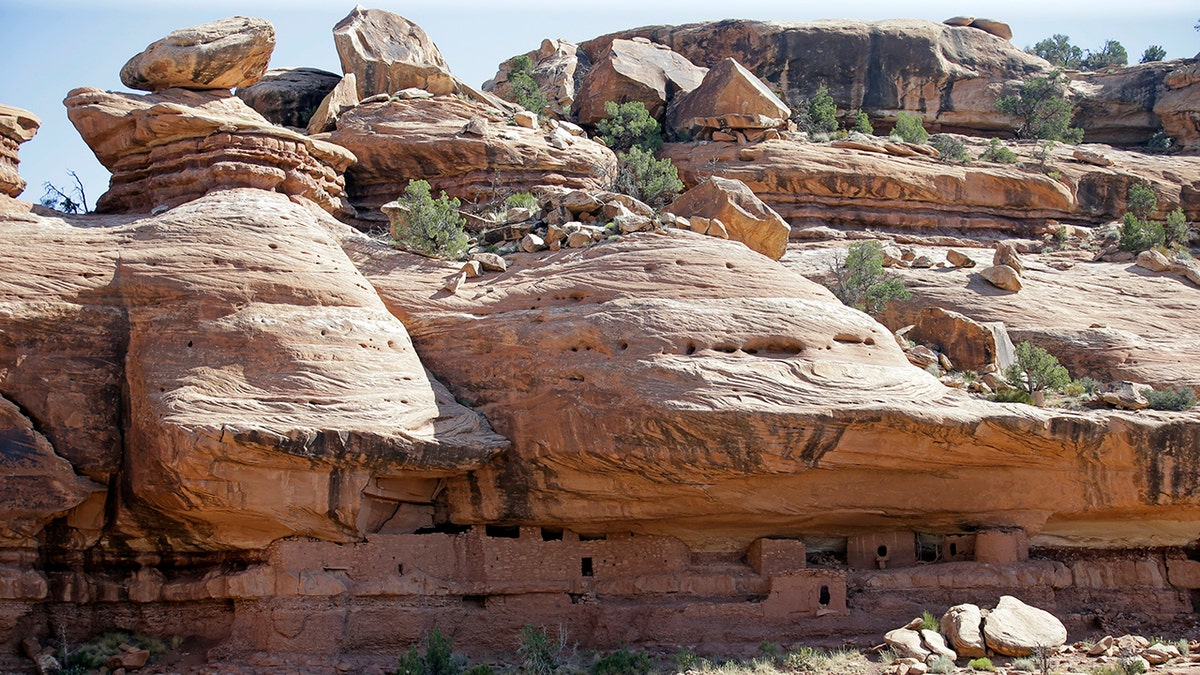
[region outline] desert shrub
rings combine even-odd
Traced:
[[[1145,63],[1161,61],[1166,57],[1166,51],[1161,45],[1149,45],[1144,51],[1140,59],[1140,63]]]
[[[851,244],[845,259],[832,267],[833,282],[828,287],[843,303],[872,315],[878,315],[890,300],[908,300],[912,295],[905,287],[901,278],[883,269],[882,245],[878,241],[868,240]]]
[[[924,128],[920,116],[901,111],[897,118],[893,133],[901,138],[905,142],[921,144],[925,143],[929,138],[929,134]]]
[[[528,110],[540,114],[547,105],[547,98],[532,75],[534,67],[531,58],[527,55],[521,55],[513,58],[511,69],[508,76],[508,93],[506,98]]]
[[[939,655],[932,660],[929,664],[928,672],[938,675],[943,675],[954,672],[956,668],[954,661],[943,655]]]
[[[860,652],[853,650],[838,650],[826,651],[809,647],[803,647],[788,653],[782,661],[783,669],[789,672],[803,672],[820,673],[824,675],[860,675],[869,671],[869,661]],[[882,651],[881,658],[886,658]]]
[[[800,100],[793,108],[794,112],[792,118],[799,130],[814,134],[834,132],[838,127],[836,116],[836,103],[825,86],[821,85],[815,93],[809,98]]]
[[[125,644],[149,651],[153,657],[167,653],[168,647],[163,642],[155,638],[118,631],[98,634],[69,653],[60,654],[66,667],[61,672],[72,672],[72,669],[79,669],[86,673],[105,666],[110,658],[123,652],[121,645]]]
[[[1006,380],[1015,387],[1029,393],[1046,390],[1060,390],[1070,382],[1069,372],[1059,363],[1058,359],[1045,350],[1027,341],[1022,341],[1015,349],[1016,362],[1005,369],[1004,374]]]
[[[1019,658],[1012,661],[1010,665],[1011,670],[1026,672],[1036,672],[1037,666],[1033,659],[1027,658]]]
[[[462,675],[494,675],[494,670],[492,666],[487,664],[477,664],[465,669]]]
[[[878,652],[879,660],[880,663],[886,665],[896,662],[900,657],[898,653],[892,648],[884,648]]]
[[[1128,211],[1143,219],[1147,218],[1157,209],[1157,197],[1154,191],[1149,187],[1141,183],[1134,183],[1128,188],[1127,195],[1126,207]]]
[[[1121,251],[1138,252],[1165,245],[1166,239],[1166,234],[1162,223],[1142,219],[1132,213],[1126,213],[1120,231],[1118,246]]]
[[[996,106],[997,112],[1017,118],[1019,122],[1014,130],[1018,138],[1050,140],[1077,143],[1082,140],[1084,130],[1072,127],[1073,107],[1063,97],[1066,87],[1061,72],[1055,71],[1047,77],[1037,77],[1023,83],[1018,94],[1005,96],[997,100]]]
[[[652,664],[648,655],[642,652],[632,653],[627,647],[623,647],[602,657],[595,662],[591,669],[592,675],[648,675],[652,669]]]
[[[932,137],[930,143],[939,153],[939,157],[942,162],[950,163],[967,164],[970,160],[964,142],[960,139],[947,134],[938,134]]]
[[[465,254],[469,241],[464,229],[464,220],[457,210],[461,204],[458,199],[449,199],[443,190],[439,199],[433,199],[429,183],[423,179],[409,182],[404,194],[398,200],[405,212],[403,216],[403,227],[397,227],[396,245],[431,256],[458,260]]]
[[[606,116],[596,126],[597,135],[609,148],[618,153],[627,151],[635,147],[652,152],[657,151],[663,145],[663,139],[658,121],[651,116],[644,103],[635,101],[619,104],[609,101],[604,104]]]
[[[615,190],[639,200],[656,209],[661,208],[672,201],[682,191],[684,186],[678,175],[677,169],[669,158],[656,159],[652,151],[635,146],[624,153],[618,153],[619,166],[614,185]]]
[[[1190,240],[1186,217],[1181,207],[1178,207],[1167,215],[1164,227],[1165,243],[1168,245],[1189,246]]]
[[[396,675],[459,675],[462,671],[462,666],[454,657],[451,641],[435,626],[432,631],[426,638],[424,655],[419,651],[416,644],[411,645],[409,651],[400,657]]]
[[[874,129],[867,114],[863,111],[859,110],[854,117],[854,122],[850,129],[852,131],[868,135],[872,135],[874,133]]]
[[[689,670],[696,670],[702,668],[705,661],[688,648],[680,646],[672,657],[672,662],[679,672],[685,672]]]
[[[1082,61],[1081,68],[1085,70],[1098,70],[1110,67],[1128,65],[1128,56],[1126,50],[1121,43],[1115,40],[1107,40],[1101,49],[1095,52],[1089,51]]]
[[[974,659],[968,662],[968,669],[979,671],[994,671],[995,667],[989,658],[985,657]]]
[[[520,671],[528,675],[553,675],[566,661],[568,657],[565,629],[560,626],[558,639],[551,639],[543,628],[535,628],[531,625],[526,625],[519,630],[520,641],[517,651],[517,655],[521,662]]]
[[[1012,390],[995,392],[990,397],[991,401],[1003,403],[1020,403],[1033,406],[1034,402],[1033,396],[1028,392],[1017,388]]]
[[[1190,645],[1189,641],[1185,638],[1181,638],[1173,643],[1176,647],[1182,656],[1186,657],[1190,655]]]
[[[1081,48],[1070,43],[1069,36],[1062,34],[1056,34],[1051,37],[1039,41],[1031,48],[1027,48],[1026,51],[1042,58],[1059,68],[1067,70],[1078,70],[1083,62],[1084,53]]]
[[[923,610],[921,618],[921,623],[920,628],[930,630],[936,632],[940,631],[940,622],[939,618],[927,610]]]
[[[1003,144],[998,138],[991,138],[987,147],[979,158],[982,161],[1011,164],[1017,162],[1017,155]]]
[[[1170,411],[1183,411],[1195,406],[1197,398],[1193,390],[1187,386],[1163,390],[1156,390],[1146,393],[1146,397],[1149,403],[1148,407],[1155,410]]]
[[[1153,151],[1165,151],[1175,146],[1175,139],[1167,135],[1163,129],[1158,129],[1147,141],[1147,149]]]
[[[506,208],[526,208],[535,211],[539,208],[537,198],[532,194],[528,192],[517,192],[510,195],[506,198],[504,203]]]
[[[88,212],[87,199],[83,184],[76,172],[68,170],[67,174],[73,179],[74,185],[63,188],[48,181],[43,184],[44,193],[39,202],[44,207],[70,214],[79,214]]]

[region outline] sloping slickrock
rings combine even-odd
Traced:
[[[1048,162],[1058,178],[1012,165],[978,162],[965,166],[951,166],[927,157],[897,157],[812,143],[775,140],[744,148],[731,144],[668,143],[660,153],[674,162],[684,183],[690,187],[713,173],[746,183],[754,193],[793,226],[816,225],[881,228],[910,232],[935,229],[964,231],[993,230],[1040,238],[1047,219],[1080,224],[1100,224],[1121,218],[1126,210],[1124,197],[1131,182],[1142,181],[1153,187],[1164,210],[1182,207],[1190,220],[1200,219],[1200,158],[1187,156],[1151,157],[1138,152],[1105,151],[1116,162],[1110,168],[1074,162],[1070,146],[1055,147]],[[1013,146],[1024,163],[1035,165],[1033,143]],[[982,154],[985,142],[966,138],[971,156]]]
[[[41,124],[40,119],[31,112],[11,106],[0,104],[0,193],[16,198],[24,190],[26,183],[19,175],[18,166],[19,162],[18,151],[19,145],[33,138]]]
[[[760,80],[730,57],[721,61],[708,72],[698,87],[687,93],[674,98],[668,108],[667,121],[669,127],[675,129],[689,129],[698,125],[692,123],[692,119],[717,117],[728,114],[747,115],[759,115],[782,123],[788,119],[791,113],[790,109]]]
[[[126,493],[118,525],[134,548],[152,548],[164,540],[181,549],[261,548],[280,536],[304,535],[339,541],[357,541],[364,489],[378,482],[410,482],[408,489],[419,492],[429,479],[476,468],[507,445],[478,415],[460,406],[424,371],[404,329],[355,270],[328,231],[336,225],[278,195],[253,189],[218,192],[131,227],[132,242],[123,250],[116,280],[129,314],[127,373],[129,396]]]
[[[591,67],[591,62],[575,43],[559,39],[545,39],[538,49],[524,54],[531,59],[533,67],[532,77],[546,97],[548,105],[556,114],[564,117],[570,115],[584,77]],[[483,90],[507,98],[511,93],[510,78],[514,57],[500,64],[496,76],[483,84]]]
[[[113,173],[108,191],[97,201],[97,212],[148,212],[159,206],[173,207],[213,190],[236,187],[254,187],[308,199],[331,213],[345,218],[354,213],[345,199],[343,171],[354,161],[354,155],[342,148],[272,124],[230,92],[171,89],[148,95],[121,94],[90,88],[73,89],[64,102],[70,119],[99,161]]]
[[[435,94],[449,94],[455,91],[456,83],[440,51],[423,29],[400,15],[377,9],[366,9],[359,6],[333,28],[334,40],[344,74],[356,74],[359,99],[378,94],[390,94],[409,88],[420,88]]]
[[[1013,596],[1002,596],[995,609],[991,610],[984,621],[984,637],[988,648],[1002,655],[1016,657],[1028,656],[1040,648],[1055,648],[1065,644],[1067,637],[1067,632],[1061,621],[1048,612],[1028,605]]]
[[[527,191],[541,184],[597,190],[616,169],[616,156],[601,144],[581,137],[560,138],[562,147],[555,147],[546,131],[507,125],[508,118],[489,106],[455,97],[444,96],[421,100],[395,100],[388,103],[363,104],[345,111],[338,120],[336,131],[322,137],[351,151],[359,160],[349,171],[353,202],[366,216],[401,194],[410,180],[428,179],[435,194],[443,190],[465,202],[486,201],[497,196],[496,190]],[[481,134],[465,132],[469,125],[485,132]],[[489,119],[486,131],[478,124]]]
[[[36,431],[27,417],[8,398],[0,397],[0,473],[5,477],[0,483],[0,546],[26,546],[51,519],[62,515],[85,500],[94,491],[103,487],[82,477],[76,476],[67,460],[56,455],[47,439]]]
[[[1050,72],[1050,64],[980,29],[909,19],[876,21],[826,20],[807,22],[730,20],[673,26],[650,26],[624,31],[581,43],[581,48],[594,59],[614,40],[644,37],[667,46],[699,66],[713,67],[725,58],[732,58],[784,95],[785,102],[794,107],[798,101],[814,94],[824,84],[841,111],[864,110],[889,123],[900,110],[922,114],[929,130],[1012,130],[1012,121],[994,110],[1003,86]]]
[[[266,70],[275,45],[274,27],[266,20],[238,16],[177,30],[150,45],[142,52],[130,59],[120,70],[121,82],[130,88],[154,92],[173,87],[193,89],[229,89],[251,85],[262,77]]]
[[[303,68],[284,68],[268,70],[260,80],[250,86],[238,87],[235,94],[271,123],[283,126],[305,128],[325,97],[341,81],[342,76],[319,69]]]
[[[785,254],[790,229],[781,217],[757,198],[747,186],[739,181],[713,176],[706,181],[686,192],[668,207],[667,211],[676,215],[690,218],[694,216],[720,220],[725,226],[730,239],[744,243],[750,249],[777,260]]]
[[[604,104],[609,101],[620,103],[639,101],[645,104],[651,116],[661,120],[671,99],[678,94],[688,92],[699,86],[707,70],[696,66],[686,58],[664,46],[641,39],[627,40],[612,40],[603,51],[592,56],[593,65],[584,79],[577,95],[575,111],[579,125],[593,126],[605,117]]]
[[[986,655],[986,647],[982,632],[982,616],[980,608],[976,605],[967,603],[951,607],[943,616],[940,621],[941,632],[948,637],[950,645],[960,657],[969,658],[982,657]]]
[[[440,287],[459,267],[403,254],[358,235],[342,245],[406,327],[427,366],[514,443],[512,450],[465,479],[450,479],[446,497],[453,523],[557,523],[584,532],[670,533],[699,550],[735,550],[760,536],[806,536],[916,528],[926,531],[959,531],[963,524],[1011,523],[1068,541],[1085,541],[1093,530],[1117,540],[1191,541],[1195,531],[1181,522],[1200,510],[1189,468],[1173,473],[1156,445],[1200,442],[1200,428],[1192,417],[1173,424],[1123,413],[1071,412],[973,400],[909,364],[891,335],[867,316],[841,306],[826,290],[739,244],[676,229],[664,234],[638,234],[583,249],[525,254],[506,272],[468,280],[451,296]],[[848,483],[879,486],[870,490],[845,490]],[[1160,481],[1152,491],[1137,487],[1143,480]]]

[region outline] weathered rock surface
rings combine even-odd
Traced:
[[[1016,292],[1022,290],[1022,283],[1019,273],[1013,268],[1004,264],[998,264],[984,269],[979,272],[980,277],[999,289]]]
[[[532,77],[546,97],[548,106],[553,112],[561,117],[570,116],[584,77],[591,67],[591,62],[575,43],[559,39],[544,39],[538,49],[524,54],[531,59],[533,67]],[[496,76],[483,84],[483,90],[508,99],[511,94],[510,75],[515,57],[500,64]]]
[[[399,15],[379,9],[366,9],[359,6],[333,28],[334,40],[344,73],[356,74],[358,98],[362,99],[378,94],[390,94],[409,88],[420,88],[435,94],[450,94],[456,91],[457,85],[440,51],[421,27]]]
[[[229,89],[251,85],[262,77],[265,72],[275,45],[274,27],[269,22],[258,18],[232,17],[213,22],[173,31],[167,37],[153,43],[123,66],[120,73],[122,83],[131,88],[154,92],[173,87],[192,89]]]
[[[980,608],[973,604],[966,603],[951,607],[942,617],[940,621],[941,632],[947,636],[950,644],[960,657],[969,658],[985,657],[987,647],[984,641],[982,630],[982,614]]]
[[[1164,133],[1173,138],[1181,145],[1194,148],[1200,145],[1200,105],[1196,104],[1200,97],[1200,59],[1188,59],[1181,62],[1178,68],[1164,75],[1163,83],[1166,91],[1160,92],[1154,102],[1154,114],[1160,118]]]
[[[666,209],[670,213],[687,218],[695,216],[718,220],[722,223],[729,238],[743,243],[750,249],[777,260],[786,252],[789,228],[782,218],[757,198],[743,182],[713,176],[706,181],[686,192]]]
[[[908,338],[922,345],[929,345],[947,356],[958,370],[982,371],[990,365],[1002,370],[1013,362],[1014,348],[1002,324],[983,324],[957,312],[946,310],[940,307],[924,307],[913,318],[914,328],[906,334]]]
[[[148,212],[159,206],[172,207],[221,188],[252,187],[308,199],[331,213],[345,218],[353,213],[345,198],[343,172],[355,159],[346,149],[272,124],[230,92],[171,89],[148,95],[120,94],[92,88],[74,89],[65,101],[70,119],[99,161],[113,173],[108,191],[96,202],[99,212]]]
[[[305,128],[323,100],[341,80],[342,76],[315,68],[281,68],[268,70],[258,82],[248,86],[238,87],[235,94],[274,125]]]
[[[983,628],[985,641],[989,649],[1001,655],[1016,657],[1028,656],[1038,649],[1056,648],[1064,644],[1067,638],[1067,632],[1061,621],[1048,612],[1028,605],[1013,596],[1001,596],[995,609],[991,610],[986,617]]]
[[[352,72],[342,77],[334,87],[321,101],[307,124],[307,131],[310,136],[334,130],[338,119],[343,112],[359,104],[359,99],[357,93],[357,78]]]
[[[442,190],[467,202],[484,202],[497,196],[497,190],[526,191],[538,185],[556,185],[575,188],[598,188],[616,169],[616,156],[600,143],[567,134],[561,137],[563,147],[555,147],[546,131],[507,125],[507,116],[482,104],[447,96],[420,100],[397,100],[386,103],[362,104],[342,113],[335,132],[322,137],[351,151],[359,161],[349,170],[351,197],[365,216],[402,193],[410,180],[428,179],[436,195]],[[465,133],[470,124],[484,133]],[[497,176],[503,176],[503,186],[496,185]],[[484,130],[483,120],[491,120]]]
[[[1077,111],[1074,124],[1085,129],[1087,141],[1120,145],[1138,145],[1146,143],[1150,136],[1160,129],[1183,147],[1193,147],[1200,144],[1200,107],[1196,99],[1197,85],[1200,80],[1200,60],[1192,58],[1136,64],[1121,68],[1072,74],[1072,92]]]
[[[706,71],[667,47],[642,39],[617,39],[609,42],[604,49],[591,55],[592,66],[583,80],[575,102],[575,111],[579,124],[592,126],[605,117],[604,104],[609,101],[620,103],[638,101],[643,102],[653,118],[662,119],[668,104],[676,95],[693,90],[701,83]]]
[[[906,628],[901,628],[887,632],[884,637],[884,642],[902,658],[913,658],[923,662],[932,653],[922,645],[922,636],[918,631]]]
[[[735,60],[731,58],[721,61],[707,72],[699,85],[691,91],[675,97],[667,110],[667,127],[678,130],[691,130],[706,126],[693,120],[720,117],[725,115],[758,116],[774,121],[774,126],[779,126],[790,117],[791,111],[766,85]]]
[[[19,160],[18,151],[19,145],[33,138],[41,124],[40,119],[31,112],[8,105],[0,104],[0,194],[16,197],[23,192],[26,182],[20,177],[18,169]]]
[[[1138,410],[1146,408],[1149,404],[1146,394],[1154,388],[1144,384],[1127,381],[1118,381],[1116,382],[1106,383],[1097,388],[1096,393],[1098,399],[1102,402],[1115,407],[1131,410]]]

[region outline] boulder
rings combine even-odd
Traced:
[[[979,273],[981,277],[994,286],[1001,289],[1016,292],[1021,290],[1022,286],[1019,274],[1013,268],[1006,265],[994,265],[991,267],[985,268]]]
[[[381,9],[368,9],[358,6],[333,28],[334,40],[343,72],[356,75],[357,95],[360,100],[378,94],[389,94],[412,87],[423,89],[433,94],[450,94],[456,91],[457,85],[440,51],[423,29],[402,16]]]
[[[1018,276],[1022,273],[1024,268],[1019,255],[1015,247],[1011,243],[1005,242],[996,242],[992,265],[1004,265],[1010,267]]]
[[[168,36],[151,44],[142,52],[130,59],[121,69],[120,78],[123,84],[133,89],[155,92],[174,87],[189,89],[230,89],[252,85],[265,75],[275,44],[274,28],[268,21],[256,18],[232,17],[171,32]]]
[[[776,260],[782,257],[786,250],[790,229],[780,216],[767,206],[742,182],[713,175],[709,180],[687,191],[666,209],[670,213],[689,218],[696,216],[719,219],[723,223],[730,239],[741,242],[751,249]]]
[[[307,124],[307,134],[312,135],[330,131],[336,128],[336,123],[342,112],[357,105],[359,101],[357,93],[357,78],[355,74],[350,73],[343,76],[321,101]]]
[[[1008,24],[997,20],[985,18],[977,18],[970,22],[969,27],[981,30],[1004,40],[1011,40],[1013,36],[1011,28]]]
[[[976,19],[971,16],[954,16],[943,21],[944,24],[952,26],[968,26]]]
[[[494,253],[482,252],[478,252],[470,255],[470,260],[479,262],[483,270],[495,272],[504,272],[507,268],[507,264],[504,258]]]
[[[1017,657],[1030,656],[1035,650],[1057,648],[1066,642],[1067,632],[1061,621],[1048,612],[1028,605],[1014,597],[1005,595],[1001,597],[995,609],[989,611],[983,626],[985,643],[989,649],[1004,656]]]
[[[902,658],[913,658],[923,662],[932,653],[923,646],[921,633],[915,630],[907,628],[901,628],[887,632],[884,637],[884,642]]]
[[[920,629],[920,633],[923,644],[929,651],[936,655],[945,657],[953,661],[957,660],[958,656],[956,652],[947,646],[946,641],[942,634],[937,631],[926,629]]]
[[[1155,272],[1166,272],[1171,270],[1171,261],[1164,255],[1158,251],[1151,249],[1140,252],[1137,257],[1136,262],[1137,266]]]
[[[976,266],[976,261],[967,255],[955,249],[949,249],[946,254],[947,262],[954,266],[960,268],[972,268]]]
[[[553,113],[561,117],[566,117],[570,115],[584,77],[591,66],[590,60],[575,43],[558,39],[545,39],[538,49],[524,54],[530,59],[533,66],[532,77],[546,97],[548,106]],[[509,78],[515,57],[500,64],[494,78],[484,83],[483,90],[510,100],[513,96]]]
[[[21,144],[33,138],[41,124],[40,119],[31,112],[11,106],[0,104],[0,194],[16,197],[22,193],[26,184],[19,174],[18,167],[19,162],[18,149]]]
[[[114,656],[110,657],[106,663],[107,667],[112,670],[120,669],[135,670],[142,668],[147,664],[151,655],[150,651],[131,647]]]
[[[983,618],[980,608],[975,605],[967,603],[954,606],[948,609],[940,621],[941,632],[946,636],[951,646],[959,656],[966,658],[974,658],[986,656],[987,650],[982,631]]]
[[[1143,384],[1127,381],[1118,381],[1101,385],[1096,390],[1096,396],[1101,402],[1121,409],[1134,410],[1145,409],[1149,404],[1146,395],[1153,387]]]
[[[1171,272],[1178,274],[1189,280],[1195,285],[1200,286],[1200,264],[1193,260],[1172,262],[1170,269]]]
[[[283,126],[305,128],[325,98],[341,80],[342,76],[315,68],[283,68],[269,70],[254,84],[238,87],[235,94],[271,123]]]
[[[90,87],[72,90],[65,101],[70,120],[101,163],[113,173],[108,190],[96,203],[97,212],[148,212],[158,207],[172,207],[221,188],[253,187],[307,199],[334,215],[347,218],[354,213],[345,198],[343,173],[355,157],[343,148],[272,124],[228,91],[192,91],[177,88],[146,95],[112,93]]]
[[[676,130],[692,130],[706,126],[711,127],[716,125],[694,122],[699,119],[727,116],[757,117],[764,118],[754,123],[755,128],[769,128],[783,125],[790,118],[791,111],[765,84],[731,57],[722,60],[705,74],[700,84],[690,92],[675,97],[667,110],[667,127]],[[736,120],[727,120],[723,126],[730,128],[747,128]]]
[[[922,345],[927,345],[948,356],[959,370],[982,372],[990,366],[1003,370],[1010,363],[1014,349],[1003,324],[978,322],[961,313],[934,306],[921,308],[913,321],[913,328],[906,337]]]
[[[1162,665],[1174,659],[1178,659],[1182,656],[1178,648],[1174,645],[1160,643],[1156,643],[1147,647],[1141,651],[1140,656],[1144,659],[1151,665]]]
[[[401,194],[411,179],[428,180],[435,195],[442,191],[467,203],[489,201],[497,196],[498,185],[509,191],[530,191],[541,186],[599,189],[616,170],[616,156],[600,143],[573,136],[564,147],[556,147],[543,129],[508,126],[509,115],[480,102],[441,96],[428,99],[396,100],[385,103],[363,103],[340,114],[336,130],[322,137],[352,152],[358,161],[348,170],[350,198],[363,214],[376,212],[379,206]],[[468,126],[482,133],[464,133]]]
[[[639,101],[644,103],[652,116],[661,120],[671,99],[678,94],[688,92],[699,86],[707,70],[696,66],[687,59],[664,46],[644,39],[626,40],[613,40],[604,52],[592,59],[594,64],[583,80],[575,102],[575,113],[579,124],[592,127],[607,116],[603,105],[609,101],[622,102]]]

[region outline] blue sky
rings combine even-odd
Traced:
[[[911,2],[865,0],[843,3],[784,0],[694,0],[671,3],[648,0],[526,0],[520,1],[440,0],[436,2],[379,2],[366,4],[398,13],[421,25],[439,46],[455,75],[477,86],[494,74],[498,63],[512,55],[536,48],[546,36],[579,41],[621,29],[651,24],[673,24],[730,18],[800,20],[827,18],[883,19],[905,17],[939,21],[961,13],[1007,21],[1013,27],[1015,44],[1023,48],[1054,33],[1065,33],[1080,47],[1098,49],[1107,38],[1121,40],[1134,62],[1149,43],[1165,46],[1169,58],[1192,57],[1200,50],[1200,34],[1192,29],[1200,16],[1196,0],[1096,0],[1091,2],[1006,0]],[[274,23],[278,40],[271,67],[306,66],[341,72],[331,34],[332,27],[352,10],[354,4],[312,0],[207,0],[110,0],[104,1],[0,0],[0,40],[6,66],[0,70],[0,102],[32,110],[44,121],[37,137],[21,147],[21,175],[30,183],[21,198],[37,202],[45,181],[68,184],[67,169],[74,169],[84,180],[91,205],[107,186],[108,176],[70,124],[61,101],[72,88],[86,86],[123,91],[118,72],[127,59],[172,30],[233,15],[259,16]]]

